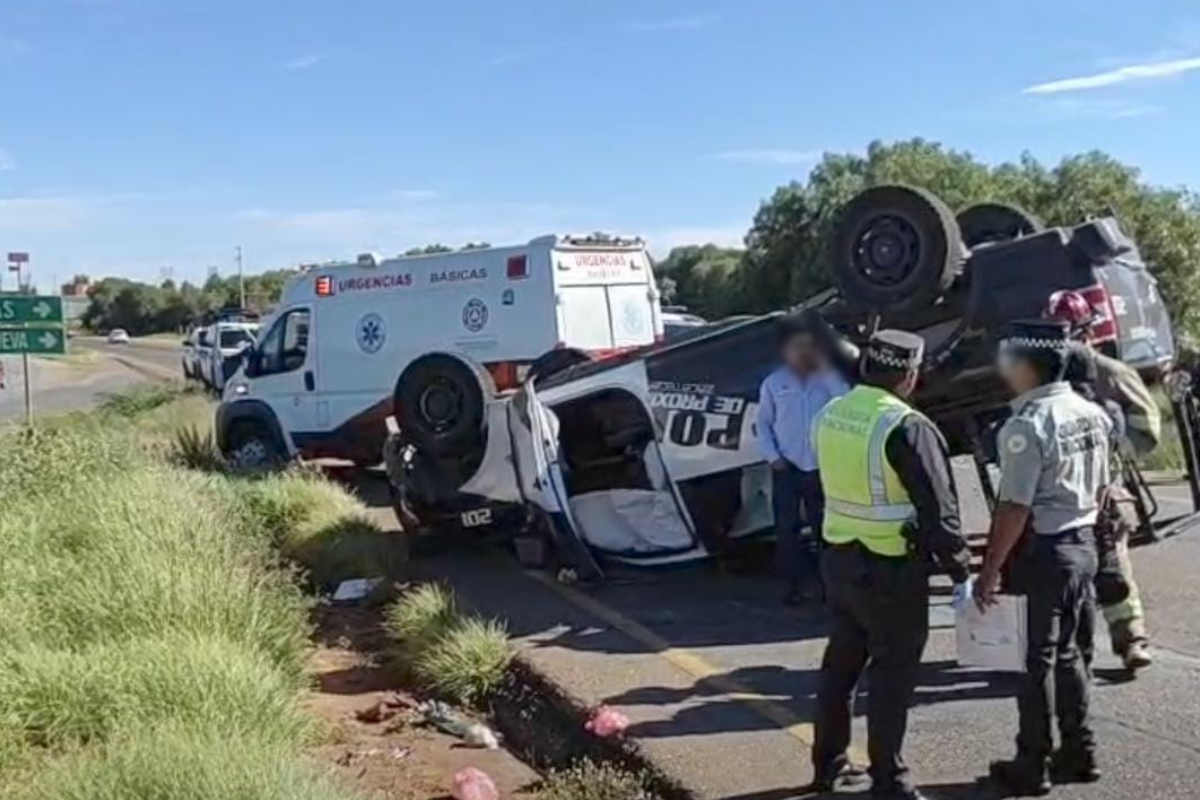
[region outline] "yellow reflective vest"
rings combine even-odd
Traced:
[[[823,536],[828,543],[843,544],[858,541],[869,550],[882,556],[905,556],[908,546],[902,534],[904,523],[915,518],[915,509],[897,474],[886,458],[885,448],[888,437],[908,414],[918,413],[900,399],[884,390],[860,384],[843,396],[826,405],[814,422],[813,435],[822,485],[826,499]]]

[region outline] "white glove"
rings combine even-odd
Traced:
[[[956,610],[961,610],[971,600],[974,578],[969,576],[964,582],[954,584],[951,605]]]

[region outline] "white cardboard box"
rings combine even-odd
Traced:
[[[956,612],[956,638],[958,663],[962,666],[977,667],[1000,671],[1024,672],[1027,646],[1027,597],[1020,595],[997,594],[997,604],[981,613],[973,601],[968,600]]]

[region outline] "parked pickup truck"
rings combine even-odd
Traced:
[[[770,479],[753,431],[760,382],[776,365],[775,328],[784,313],[824,319],[838,349],[853,349],[878,327],[897,327],[921,333],[928,345],[915,403],[943,428],[955,453],[971,453],[986,462],[985,431],[1008,413],[1007,392],[993,369],[998,334],[1009,320],[1039,316],[1051,291],[1070,288],[1083,293],[1098,314],[1098,346],[1154,379],[1170,365],[1176,352],[1171,327],[1156,286],[1135,245],[1112,216],[1089,219],[1073,227],[1045,228],[1020,210],[991,204],[968,209],[956,217],[931,193],[904,186],[880,186],[859,194],[844,209],[833,240],[832,261],[837,285],[788,311],[719,323],[671,344],[599,363],[586,361],[528,378],[518,392],[489,403],[484,420],[484,446],[467,458],[446,462],[423,453],[399,430],[384,448],[398,513],[406,522],[482,527],[513,506],[546,523],[558,544],[631,562],[654,564],[704,556],[724,542],[771,528]],[[585,572],[599,572],[598,562],[588,557]]]

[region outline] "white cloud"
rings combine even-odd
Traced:
[[[1160,105],[1132,103],[1124,100],[1100,98],[1057,97],[1041,100],[1041,111],[1043,115],[1052,119],[1106,119],[1111,120],[1132,119],[1161,114],[1166,112],[1166,108]]]
[[[324,56],[319,54],[307,54],[289,60],[283,63],[283,68],[288,71],[300,71],[308,69],[316,65],[324,60]]]
[[[54,232],[75,231],[82,227],[105,219],[119,206],[139,196],[130,194],[97,195],[39,194],[19,196],[0,197],[0,230],[9,230],[31,235]]]
[[[1170,78],[1194,70],[1200,70],[1200,58],[1188,58],[1176,60],[1135,64],[1092,75],[1059,80],[1033,85],[1022,90],[1024,94],[1051,94],[1100,88],[1128,82]]]
[[[0,148],[0,171],[5,171],[15,169],[16,165],[15,161],[10,153],[3,148]]]
[[[799,165],[812,163],[820,159],[822,154],[820,150],[806,150],[762,148],[764,149],[745,149],[725,151],[713,154],[711,157],[719,160],[739,163],[765,165]]]
[[[709,26],[719,21],[719,16],[715,14],[700,14],[696,15],[680,16],[656,20],[631,21],[626,25],[630,30],[641,32],[656,32],[694,30]]]

